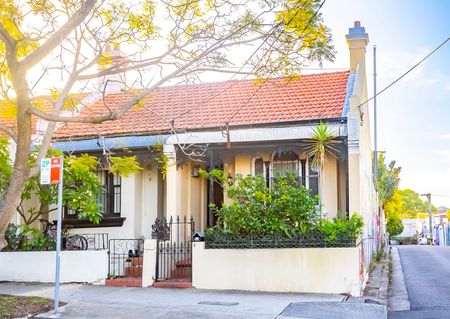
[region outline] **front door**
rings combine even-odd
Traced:
[[[209,180],[208,182],[207,193],[208,202],[207,213],[208,214],[207,219],[207,227],[215,226],[218,220],[218,216],[212,208],[211,210],[211,203],[215,207],[219,209],[222,207],[224,200],[224,190],[222,185],[218,182]],[[223,169],[223,165],[214,167],[217,169]]]

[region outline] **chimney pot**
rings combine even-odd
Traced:
[[[361,22],[359,21],[354,21],[354,27],[356,28],[360,28],[361,26]]]

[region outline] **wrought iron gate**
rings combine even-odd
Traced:
[[[152,228],[152,238],[157,240],[156,269],[156,280],[192,280],[192,238],[194,230],[194,223],[193,218],[188,219],[185,217],[181,218],[178,216],[175,220],[171,217],[168,221],[164,218],[162,219],[157,218]]]
[[[142,265],[143,256],[144,240],[142,239],[111,239],[108,243],[108,257],[109,261],[108,266],[108,278],[124,277],[127,276],[127,269],[131,266],[132,262]]]

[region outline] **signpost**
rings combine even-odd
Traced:
[[[44,185],[47,184],[58,184],[57,226],[56,254],[55,277],[54,307],[54,312],[57,313],[59,305],[59,297],[60,275],[60,267],[61,245],[61,230],[62,208],[62,200],[63,178],[63,157],[53,157],[51,158],[46,158],[41,160],[40,183]]]

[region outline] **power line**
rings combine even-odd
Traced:
[[[357,106],[359,107],[374,99],[374,98],[378,96],[387,90],[395,84],[421,64],[437,51],[447,43],[450,39],[450,37],[449,37],[441,43],[433,50],[427,55],[412,67],[391,83],[373,96],[364,102]]]

